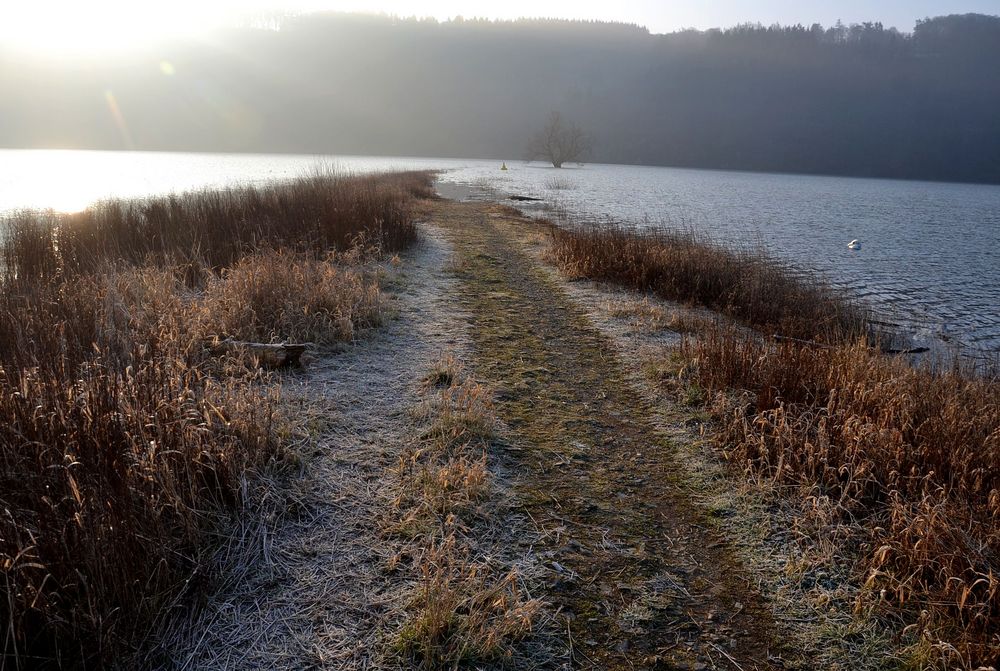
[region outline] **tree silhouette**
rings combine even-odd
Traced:
[[[583,130],[571,122],[566,121],[558,111],[554,111],[550,115],[546,125],[531,140],[528,147],[528,160],[534,160],[540,158],[552,163],[553,167],[560,168],[566,162],[580,162],[590,150],[590,140]]]

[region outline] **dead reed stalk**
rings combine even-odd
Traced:
[[[720,423],[717,439],[733,462],[744,466],[756,476],[831,500],[840,512],[844,524],[855,525],[865,541],[857,572],[867,588],[866,598],[918,622],[919,637],[932,644],[943,641],[972,666],[993,664],[1000,656],[1000,544],[995,522],[1000,509],[1000,383],[954,370],[931,370],[886,357],[862,343],[828,348],[805,347],[796,343],[769,343],[755,336],[722,329],[683,344],[687,359],[694,361],[694,380],[717,396],[712,408]]]
[[[210,358],[204,342],[213,336],[274,341],[288,338],[323,343],[352,339],[358,330],[377,325],[381,312],[377,279],[361,265],[371,250],[401,248],[416,236],[409,205],[414,197],[429,194],[429,176],[419,173],[363,177],[316,176],[288,183],[130,201],[107,201],[76,215],[22,212],[6,219],[0,239],[0,623],[0,668],[103,666],[137,645],[158,611],[197,578],[202,560],[242,503],[243,482],[283,456],[278,408],[280,393],[272,378],[243,362]]]
[[[755,328],[792,337],[830,342],[851,342],[871,335],[867,310],[820,281],[807,278],[772,258],[759,249],[726,247],[690,234],[653,229],[648,231],[627,229],[619,226],[572,228],[550,225],[550,257],[568,277],[610,282],[641,292],[651,292],[664,299],[711,308]]]

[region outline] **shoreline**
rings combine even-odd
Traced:
[[[914,318],[896,316],[895,320],[883,321],[871,320],[873,324],[885,325],[897,340],[895,347],[900,349],[921,348],[927,347],[928,351],[915,354],[905,355],[913,365],[927,365],[945,368],[954,366],[956,361],[963,360],[975,368],[985,371],[1000,371],[1000,349],[988,349],[958,337],[939,334],[943,325],[936,326],[932,323]],[[433,187],[442,197],[460,202],[494,202],[508,204],[534,219],[545,221],[554,217],[559,226],[584,227],[595,225],[588,223],[574,224],[575,216],[540,197],[537,202],[524,203],[510,200],[510,194],[505,194],[492,187],[456,184],[444,182],[438,176]],[[784,264],[807,277],[814,276],[814,271],[800,267],[785,259],[778,259],[779,263]],[[622,224],[608,220],[595,224],[599,227],[614,227]],[[660,230],[671,231],[675,229],[652,226],[648,230],[653,231]],[[716,240],[707,240],[726,249],[726,243]],[[855,299],[867,305],[871,302],[867,297]],[[825,274],[820,273],[820,281],[829,281]],[[877,305],[872,305],[873,314],[879,314]],[[628,224],[626,228],[633,229],[634,225]]]

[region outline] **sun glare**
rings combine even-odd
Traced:
[[[219,12],[211,10],[208,3],[181,2],[153,3],[134,0],[99,0],[88,2],[77,0],[36,0],[32,2],[11,2],[0,11],[0,38],[4,46],[51,56],[98,54],[140,48],[167,38],[192,36],[218,25]]]
[[[605,9],[587,10],[565,0],[510,0],[499,5],[468,0],[424,0],[418,3],[401,0],[0,0],[0,46],[29,52],[38,57],[59,58],[98,55],[144,48],[168,38],[204,36],[219,27],[244,18],[253,19],[261,14],[324,11],[346,11],[384,13],[405,16],[432,16],[443,20],[459,15],[504,18],[533,15],[561,15],[570,7],[586,18],[607,18]]]

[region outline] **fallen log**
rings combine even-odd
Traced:
[[[898,349],[883,349],[882,354],[917,354],[929,352],[931,348],[924,346],[915,347]]]
[[[837,346],[810,340],[806,340],[777,334],[772,334],[772,338],[777,341],[793,342],[807,346],[828,349],[832,349]],[[889,355],[908,354],[917,354],[929,352],[929,347],[919,346],[905,348],[895,348],[883,347],[879,350],[881,354]]]
[[[773,334],[772,337],[775,341],[784,342],[792,342],[803,345],[813,347],[825,349],[832,349],[836,347],[830,344],[817,342],[812,340],[808,340],[777,334]]]
[[[262,367],[277,369],[301,366],[301,356],[311,346],[307,343],[294,344],[288,343],[258,343],[235,340],[228,338],[223,340],[212,339],[208,346],[211,353],[215,356],[238,353],[251,354]]]

